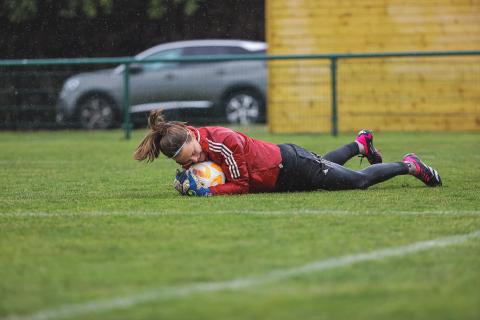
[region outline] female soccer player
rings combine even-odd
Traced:
[[[424,163],[413,153],[405,155],[402,162],[382,163],[382,156],[373,145],[373,136],[371,131],[365,130],[360,131],[354,142],[343,146],[323,156],[319,156],[299,146],[292,144],[275,144],[251,138],[245,134],[223,127],[215,126],[194,128],[181,122],[165,121],[161,110],[155,110],[150,113],[148,123],[150,130],[138,146],[134,154],[135,160],[151,162],[159,156],[160,152],[175,161],[185,169],[194,163],[210,160],[220,165],[226,177],[226,183],[208,188],[199,185],[194,175],[188,171],[177,172],[175,186],[182,194],[202,196],[256,192],[301,191],[322,189],[329,190],[364,189],[399,175],[411,174],[432,188],[443,185],[438,172]],[[357,155],[366,157],[371,165],[363,170],[357,171],[341,166],[348,160]]]

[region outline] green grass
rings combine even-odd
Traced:
[[[480,238],[475,238],[456,245],[299,275],[273,282],[239,289],[232,289],[153,299],[126,307],[78,314],[69,313],[71,306],[123,297],[136,297],[146,292],[182,287],[204,282],[217,282],[267,274],[275,270],[283,270],[326,259],[360,253],[480,230],[480,133],[376,133],[375,141],[387,161],[398,161],[407,152],[416,152],[427,162],[439,170],[445,185],[441,188],[427,188],[411,176],[401,176],[364,191],[285,193],[197,198],[180,197],[172,187],[175,164],[165,158],[149,165],[133,162],[131,154],[145,131],[134,131],[132,140],[126,141],[120,131],[88,132],[1,132],[0,138],[0,319],[21,315],[28,319],[42,310],[55,310],[67,306],[65,317],[73,319],[464,319],[480,319]],[[245,130],[253,136],[277,143],[293,142],[321,154],[352,140],[353,133],[334,138],[327,135],[268,135],[262,126]],[[366,167],[356,157],[348,165],[355,169]]]

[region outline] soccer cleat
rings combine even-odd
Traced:
[[[403,159],[404,162],[410,162],[414,164],[416,168],[416,172],[414,176],[423,182],[428,186],[432,187],[441,186],[442,184],[441,178],[436,170],[422,162],[418,156],[414,153],[409,153],[404,156]]]
[[[355,141],[360,143],[364,146],[365,154],[360,155],[360,157],[366,157],[371,165],[372,164],[382,163],[382,158],[381,154],[378,150],[377,151],[373,145],[373,135],[372,131],[364,129],[362,129],[358,134],[355,140]]]

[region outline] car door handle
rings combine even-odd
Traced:
[[[167,80],[171,80],[175,79],[175,78],[174,74],[170,73],[168,74],[166,74],[165,79]]]
[[[223,69],[220,69],[216,70],[215,74],[218,75],[225,75],[226,73],[227,72]]]

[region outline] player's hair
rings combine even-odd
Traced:
[[[151,162],[158,158],[160,152],[170,158],[176,156],[185,143],[188,143],[192,138],[184,122],[172,121],[166,121],[162,113],[162,109],[151,110],[148,120],[148,126],[150,130],[142,140],[134,153],[134,159],[140,161],[147,160],[147,162]]]

